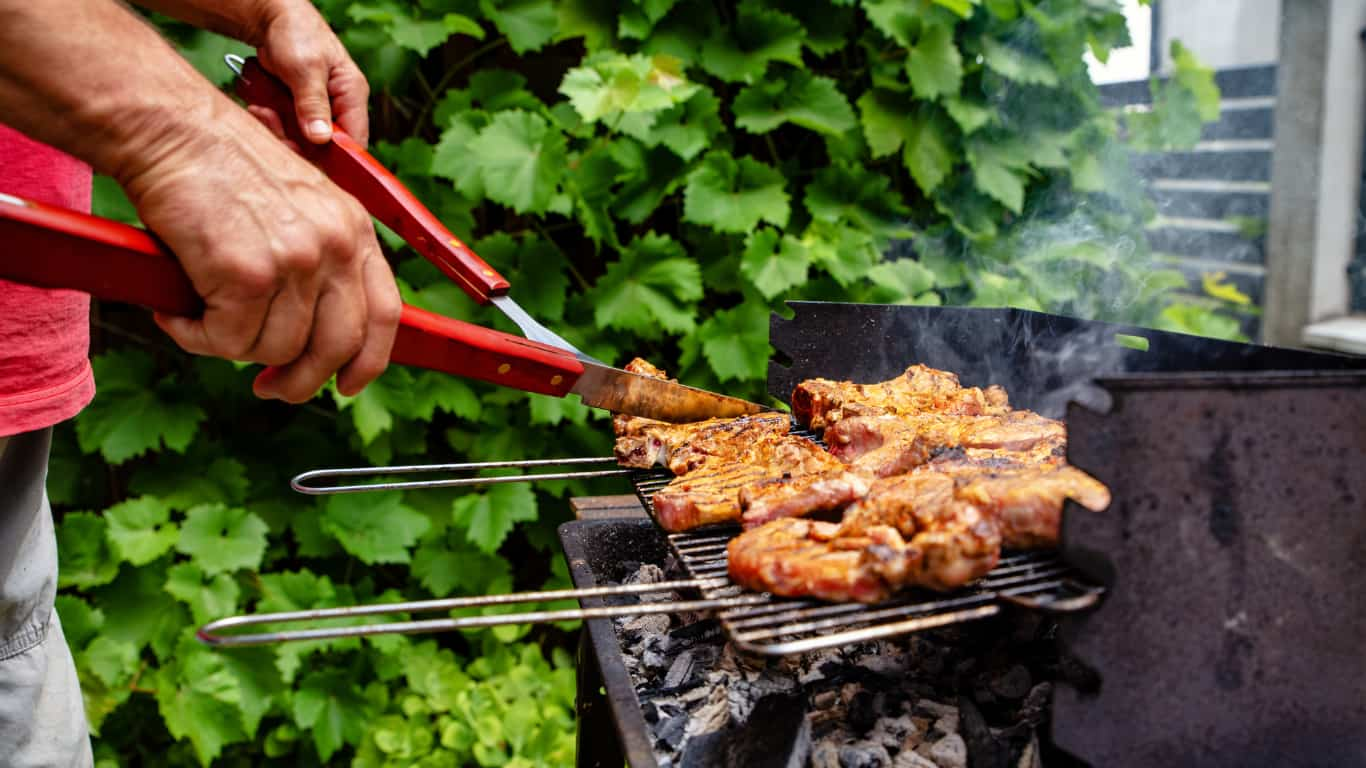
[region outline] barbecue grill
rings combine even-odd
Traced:
[[[1064,633],[1100,682],[1094,690],[1060,692],[1054,728],[1058,745],[1095,765],[1210,764],[1308,764],[1328,754],[1336,764],[1366,762],[1366,658],[1358,648],[1366,631],[1366,514],[1366,479],[1366,360],[1220,341],[1025,311],[794,302],[792,319],[772,318],[769,392],[784,399],[798,381],[815,377],[874,382],[897,376],[911,361],[956,372],[965,385],[1003,384],[1014,405],[1069,420],[1069,461],[1109,485],[1116,499],[1108,513],[1092,514],[1069,503],[1064,512],[1062,554],[1010,554],[974,587],[947,595],[914,593],[880,606],[832,605],[743,593],[725,578],[725,544],[736,530],[714,529],[669,535],[632,523],[569,523],[560,530],[578,590],[316,611],[218,621],[201,637],[222,644],[436,630],[534,620],[589,619],[586,636],[608,692],[615,730],[632,765],[650,765],[648,738],[607,617],[710,610],[737,648],[759,656],[792,654],[985,618],[1015,607],[1061,613],[1099,608],[1062,620]],[[283,620],[426,611],[562,597],[580,598],[582,609],[235,635],[216,635],[219,629]],[[688,578],[652,584],[616,585],[611,570],[627,549],[595,546],[603,538],[640,540],[651,532],[660,539],[640,545],[652,557],[675,556]],[[335,475],[398,475],[435,468],[406,467],[314,473],[300,480],[301,491],[320,492],[474,484],[490,478],[446,478],[331,487]],[[668,474],[635,471],[630,479],[645,508]],[[590,701],[584,704],[581,739],[603,730]],[[1289,728],[1304,736],[1279,749],[1270,734]],[[669,590],[686,590],[686,600],[649,599]],[[1180,729],[1168,725],[1176,712],[1183,718]],[[1171,473],[1182,462],[1197,470]]]

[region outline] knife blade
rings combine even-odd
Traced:
[[[759,404],[662,379],[634,373],[609,366],[585,356],[579,356],[585,371],[569,390],[579,395],[586,405],[621,413],[675,423],[693,422],[715,417],[736,417],[774,410]]]

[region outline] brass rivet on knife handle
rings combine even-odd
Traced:
[[[558,374],[551,377],[550,384],[553,386],[557,386],[563,382],[563,376]]]
[[[509,363],[503,363],[497,369],[498,374],[506,374],[510,371],[511,367]]]

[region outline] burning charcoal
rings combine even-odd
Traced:
[[[929,756],[939,768],[967,768],[967,747],[962,737],[955,733],[946,736],[933,744],[929,750]]]
[[[688,728],[690,734],[706,734],[722,730],[730,721],[730,710],[726,688],[721,686],[709,688],[699,686],[697,690],[705,694],[706,702],[696,709]]]
[[[957,716],[957,706],[940,703],[930,699],[923,698],[916,702],[915,707],[918,711],[935,716],[936,718],[951,714]]]
[[[1017,664],[1012,666],[1003,673],[991,680],[989,684],[990,690],[996,695],[1004,699],[1011,700],[1022,699],[1030,692],[1032,681],[1029,670],[1022,665]]]
[[[664,689],[676,689],[690,677],[693,670],[693,659],[691,651],[685,651],[674,659],[665,676],[663,683]]]
[[[889,750],[900,750],[908,740],[913,740],[916,736],[916,727],[909,716],[903,715],[899,717],[881,717],[868,733],[868,740],[880,743]]]
[[[797,696],[778,694],[764,696],[754,705],[750,719],[743,725],[733,729],[728,745],[725,765],[742,766],[757,768],[798,768],[805,765],[811,749],[810,727],[805,716],[804,698]]]
[[[662,614],[652,614],[633,617],[623,622],[621,628],[624,632],[637,633],[643,636],[659,635],[668,631],[670,623],[669,616]]]
[[[650,724],[656,723],[659,718],[659,710],[654,702],[646,701],[641,704],[642,715],[645,721]]]
[[[677,750],[681,745],[685,737],[688,718],[685,712],[671,716],[661,723],[656,731],[658,744],[666,745],[671,750]]]
[[[658,565],[652,564],[643,564],[627,576],[622,583],[627,585],[640,584],[651,584],[661,582],[666,580],[665,572]]]
[[[848,723],[856,733],[867,733],[873,726],[878,719],[879,715],[874,694],[862,689],[856,693],[849,702],[847,714]]]
[[[966,699],[960,699],[959,710],[962,726],[962,737],[974,768],[1010,768],[1010,746],[1005,740],[997,737],[990,728],[981,713],[973,703]]]
[[[823,741],[813,749],[810,762],[811,768],[841,768],[841,764],[838,747],[830,741]]]
[[[892,761],[889,753],[882,745],[869,741],[860,741],[839,748],[838,755],[840,768],[890,768]]]
[[[838,694],[832,690],[824,690],[813,695],[811,701],[814,708],[818,710],[825,710],[834,707],[838,700]]]
[[[905,750],[898,754],[893,763],[893,768],[938,768],[934,762],[912,750]]]

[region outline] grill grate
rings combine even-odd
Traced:
[[[1024,551],[1005,553],[995,569],[969,587],[945,594],[916,589],[881,604],[834,603],[769,596],[717,612],[718,621],[738,648],[749,653],[779,656],[906,634],[992,616],[1000,612],[1005,602],[1040,610],[1070,611],[1095,604],[1104,589],[1091,584],[1053,552]],[[686,532],[668,534],[668,543],[689,575],[698,581],[699,592],[707,599],[729,598],[742,593],[744,589],[728,580],[727,543],[740,532],[739,526],[715,526]],[[653,518],[653,496],[675,477],[665,470],[636,470],[631,477],[636,494]],[[812,432],[796,429],[790,433],[820,442]]]

